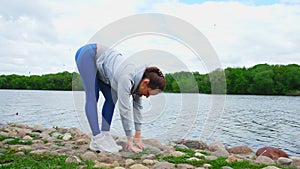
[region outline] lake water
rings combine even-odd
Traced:
[[[144,100],[144,109],[143,113],[144,121],[142,133],[144,137],[157,139],[165,143],[171,140],[188,139],[192,139],[196,140],[201,139],[210,143],[214,141],[219,141],[224,143],[227,147],[242,145],[246,145],[250,147],[255,151],[264,146],[271,146],[279,148],[283,150],[292,156],[300,156],[300,97],[284,96],[260,96],[238,95],[216,95],[194,94],[179,94],[163,93]],[[48,127],[58,126],[61,127],[76,127],[85,132],[90,132],[83,109],[84,101],[84,92],[60,91],[40,91],[18,90],[0,90],[0,123],[4,123],[19,122],[34,125],[38,124]],[[111,130],[113,134],[124,135],[119,114],[116,110],[113,120]],[[100,97],[98,110],[100,110],[104,99]]]

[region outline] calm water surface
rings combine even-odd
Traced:
[[[292,156],[300,156],[300,97],[280,96],[265,96],[231,95],[221,96],[198,94],[168,94],[164,93],[157,96],[150,97],[150,99],[144,99],[144,118],[143,133],[144,137],[157,139],[163,142],[171,140],[186,139],[203,139],[209,143],[215,141],[220,141],[224,143],[228,146],[247,145],[255,151],[264,146],[274,146],[282,149]],[[61,127],[76,127],[85,132],[90,132],[83,110],[84,100],[84,92],[60,91],[40,91],[18,90],[0,90],[0,123],[22,122],[31,125],[40,124],[46,127],[60,126]],[[116,110],[112,124],[112,129],[113,134],[124,135],[119,114]],[[99,108],[102,104],[104,99],[101,97],[99,103]]]

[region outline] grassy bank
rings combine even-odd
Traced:
[[[81,162],[69,162],[66,160],[72,156],[63,155],[41,154],[32,154],[27,150],[21,151],[17,151],[16,149],[0,147],[1,152],[0,159],[0,169],[23,168],[40,169],[60,168],[67,169],[80,168],[84,168],[89,169],[94,168],[95,162],[91,161],[82,160]],[[225,157],[220,157],[214,160],[208,160],[201,157],[195,156],[196,152],[190,149],[186,149],[180,148],[175,147],[176,151],[184,152],[186,155],[178,157],[172,156],[167,156],[163,157],[159,155],[156,155],[156,159],[159,161],[167,161],[176,165],[184,163],[185,164],[190,164],[194,166],[199,167],[205,165],[211,169],[219,169],[225,166],[231,167],[235,169],[258,169],[263,168],[269,166],[265,164],[251,164],[248,160],[242,161],[227,162]],[[139,159],[147,150],[142,152],[130,157],[134,159]],[[292,167],[286,167],[278,165],[271,165],[283,169],[296,169]],[[210,155],[205,152],[200,152],[207,155]],[[195,160],[189,160],[194,156]]]

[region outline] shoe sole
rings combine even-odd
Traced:
[[[103,148],[94,148],[93,146],[89,146],[89,148],[93,151],[99,152],[97,151],[103,152],[114,153],[119,152],[119,149],[116,150],[118,151],[112,151],[114,152],[106,150]]]

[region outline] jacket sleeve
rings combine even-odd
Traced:
[[[142,100],[141,96],[140,96],[136,94],[134,94],[133,97],[133,114],[134,120],[135,130],[141,130],[142,123],[143,119],[142,117],[141,110],[143,109],[142,104]]]
[[[117,90],[118,96],[118,106],[121,118],[122,123],[126,136],[133,136],[132,127],[133,129],[132,124],[133,120],[132,119],[132,108],[131,95],[130,90],[133,83],[129,78],[125,76],[119,79],[118,92]]]

